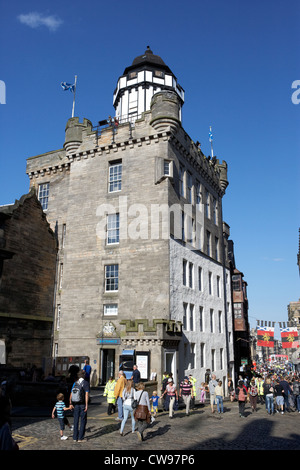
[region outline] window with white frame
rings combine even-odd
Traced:
[[[211,369],[212,371],[216,370],[215,354],[215,349],[212,349],[211,352]]]
[[[164,160],[164,176],[170,176],[172,175],[171,168],[171,161],[167,160]]]
[[[121,191],[122,187],[122,162],[111,162],[109,166],[109,192],[112,192]]]
[[[188,305],[187,303],[183,303],[183,329],[186,330],[187,328],[187,309]]]
[[[48,205],[49,191],[50,183],[43,183],[39,185],[38,192],[38,199],[40,202],[44,211],[48,209]]]
[[[223,348],[220,348],[220,369],[223,369],[224,365],[224,352]]]
[[[118,291],[119,281],[119,267],[118,263],[113,265],[109,265],[105,266],[105,291],[107,292]]]
[[[218,311],[218,325],[219,333],[222,333],[222,311]]]
[[[187,172],[187,198],[188,202],[192,204],[193,200],[193,194],[192,196],[193,186],[193,182],[191,173]]]
[[[218,204],[216,199],[214,197],[213,202],[213,220],[216,225],[218,224]]]
[[[104,307],[104,312],[103,310],[104,316],[114,316],[118,315],[118,304],[105,304]]]
[[[184,197],[184,169],[180,164],[179,169],[179,194]]]
[[[196,368],[195,359],[195,353],[196,347],[195,343],[191,343],[190,352],[191,357],[190,358],[190,368],[192,369]]]
[[[219,261],[219,241],[218,237],[215,237],[215,257],[216,261]]]
[[[210,309],[210,332],[213,333],[214,331],[214,310],[212,309]]]
[[[115,214],[111,214],[107,215],[107,244],[118,244],[119,242],[119,213]]]
[[[195,305],[191,304],[189,306],[189,331],[194,331],[194,324],[195,326],[194,317],[194,306]]]
[[[184,258],[183,260],[183,285],[186,286],[187,284],[187,262]]]
[[[189,287],[192,288],[194,287],[194,267],[193,263],[189,262]]]
[[[206,249],[207,253],[205,253],[209,256],[211,256],[211,234],[207,229],[206,235],[206,239],[207,251]]]
[[[204,311],[202,306],[200,306],[199,309],[199,322],[200,332],[203,332],[204,330],[204,322],[203,311]]]
[[[219,297],[221,296],[220,285],[220,276],[217,276],[217,282],[216,280],[217,288],[217,296]]]
[[[57,305],[57,309],[56,324],[56,328],[58,331],[60,327],[61,311],[61,305],[59,305],[61,304]]]
[[[213,287],[212,274],[210,271],[208,274],[209,290],[209,295],[213,295]]]
[[[206,190],[205,195],[205,214],[208,219],[210,216],[210,195],[208,190]]]
[[[201,186],[199,182],[197,180],[196,185],[196,201],[197,209],[200,210],[201,210]]]
[[[205,367],[205,343],[200,343],[200,366],[201,368]]]

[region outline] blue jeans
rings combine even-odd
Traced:
[[[117,400],[118,413],[118,417],[119,419],[123,419],[123,401],[121,397],[118,397]]]
[[[74,425],[73,436],[73,440],[81,440],[84,438],[86,425],[87,421],[87,412],[83,411],[85,410],[85,404],[79,404],[74,406]],[[79,426],[79,420],[80,422],[80,429]]]
[[[134,412],[131,406],[127,405],[124,405],[123,408],[123,412],[124,416],[121,424],[120,433],[122,433],[124,429],[126,421],[127,421],[130,412],[131,417],[132,431],[133,433],[135,430],[135,425]]]
[[[217,402],[217,410],[220,414],[221,411],[223,414],[223,398],[222,396],[218,396],[217,394],[216,398]]]
[[[272,413],[274,413],[274,397],[272,396],[267,396],[266,394],[266,407],[269,414]]]

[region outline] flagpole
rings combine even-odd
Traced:
[[[74,117],[75,105],[75,97],[76,89],[77,77],[75,74],[74,92],[73,101],[72,114],[72,118]]]
[[[211,136],[211,158],[213,158],[213,140]],[[210,125],[210,134],[212,137],[212,128]]]

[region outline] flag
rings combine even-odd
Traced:
[[[288,327],[286,328],[282,328],[280,329],[281,335],[282,344],[282,348],[298,348],[299,346],[299,340],[297,328],[293,327]]]
[[[257,346],[272,347],[274,347],[274,328],[270,327],[258,327],[257,332]]]
[[[209,142],[212,142],[213,141],[213,137],[212,132],[210,127],[209,136]]]
[[[75,91],[75,84],[72,84],[74,85],[65,82],[61,82],[61,87],[62,87],[64,91],[69,90],[74,93]]]

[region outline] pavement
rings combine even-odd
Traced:
[[[73,441],[72,432],[66,427],[65,434],[69,438],[63,442],[60,438],[58,420],[50,418],[54,403],[46,407],[15,407],[12,411],[12,430],[13,436],[19,447],[20,451],[32,450],[37,451],[86,451],[102,451],[103,463],[123,463],[111,461],[125,456],[129,459],[138,456],[144,463],[146,458],[162,459],[164,455],[169,459],[165,464],[195,463],[194,458],[199,458],[199,451],[231,450],[248,451],[252,450],[277,451],[281,450],[290,451],[300,450],[300,413],[296,412],[281,414],[268,415],[264,405],[258,405],[257,412],[252,413],[249,402],[246,406],[246,418],[240,418],[237,402],[224,401],[224,414],[212,413],[208,402],[201,406],[196,399],[196,405],[190,416],[186,416],[184,406],[175,412],[174,418],[170,419],[167,412],[160,411],[153,424],[149,426],[145,432],[145,440],[140,442],[136,433],[131,433],[131,421],[129,417],[124,430],[124,436],[119,435],[120,422],[116,420],[117,414],[107,416],[107,403],[103,395],[103,388],[99,387],[91,390],[91,402],[89,406],[86,435],[82,443]],[[73,417],[71,412],[67,412],[68,419],[73,425]],[[150,461],[151,464],[163,462]],[[183,455],[186,461],[182,461]]]

